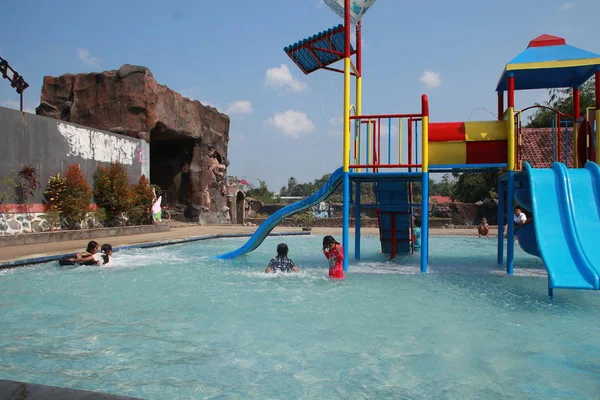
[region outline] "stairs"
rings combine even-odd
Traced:
[[[409,183],[405,181],[380,181],[375,183],[374,187],[378,208],[379,228],[382,253],[390,255],[390,258],[394,258],[398,254],[407,254],[411,252],[411,209],[409,205],[409,200],[408,189]]]

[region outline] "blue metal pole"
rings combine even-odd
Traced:
[[[507,233],[507,264],[506,271],[508,275],[513,275],[514,261],[514,218],[512,215],[514,211],[514,171],[508,171],[507,192],[507,222],[508,226]]]
[[[503,237],[504,227],[504,198],[505,194],[504,185],[499,179],[498,186],[498,200],[497,223],[498,227],[497,248],[497,264],[503,264],[504,252],[504,241]]]
[[[361,194],[361,182],[355,182],[355,197],[354,201],[355,213],[355,259],[359,261],[361,256],[360,253],[360,243],[361,239],[360,226],[361,220],[360,222]]]
[[[388,118],[388,164],[391,164],[391,128],[392,130],[391,118]]]
[[[422,194],[421,217],[421,272],[427,272],[428,262],[428,244],[429,240],[428,221],[429,223],[428,217],[429,189],[428,187],[429,175],[428,171],[422,174]]]
[[[349,209],[350,187],[350,181],[348,172],[344,172],[343,175],[343,238],[342,242],[344,255],[343,266],[343,271],[348,271],[348,260],[349,228]]]

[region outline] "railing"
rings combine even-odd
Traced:
[[[377,172],[381,169],[406,169],[410,172],[414,169],[421,168],[423,164],[419,163],[419,155],[418,136],[420,127],[422,123],[422,114],[380,114],[376,115],[351,115],[349,120],[354,121],[354,145],[353,164],[349,166],[354,172],[359,172],[363,169],[367,172]],[[382,138],[386,133],[382,133],[382,127],[387,125],[387,160],[385,160],[382,144]],[[406,124],[408,134],[406,144],[403,140],[403,124]],[[393,142],[397,142],[397,154],[394,150]],[[406,149],[406,163],[403,154]]]

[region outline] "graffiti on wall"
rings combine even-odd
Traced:
[[[139,160],[139,143],[135,142],[124,137],[120,138],[116,136],[85,128],[59,122],[57,124],[58,130],[65,139],[69,147],[68,152],[68,156],[79,156],[84,159],[110,163],[111,162],[118,162],[125,165],[132,165],[135,159]]]

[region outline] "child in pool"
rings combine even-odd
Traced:
[[[342,246],[331,236],[325,236],[323,240],[323,253],[329,262],[329,277],[336,279],[344,279],[343,264],[344,255]]]
[[[96,241],[90,241],[87,246],[86,251],[78,253],[77,252],[75,257],[66,257],[59,260],[59,265],[75,265],[79,264],[84,265],[96,265],[100,256],[98,253],[99,246]]]
[[[277,247],[277,256],[271,259],[269,264],[264,273],[274,273],[278,271],[285,272],[289,272],[293,271],[295,272],[299,272],[299,270],[294,263],[288,256],[288,246],[284,243],[280,243]]]
[[[479,237],[485,236],[486,237],[488,236],[490,228],[485,217],[481,219],[481,222],[478,228],[478,231]]]
[[[106,264],[112,263],[112,246],[109,244],[103,244],[101,247],[101,254],[98,263],[98,265],[108,265]]]
[[[421,222],[420,218],[413,218],[413,233],[414,237],[413,238],[415,251],[419,251],[421,248]]]

